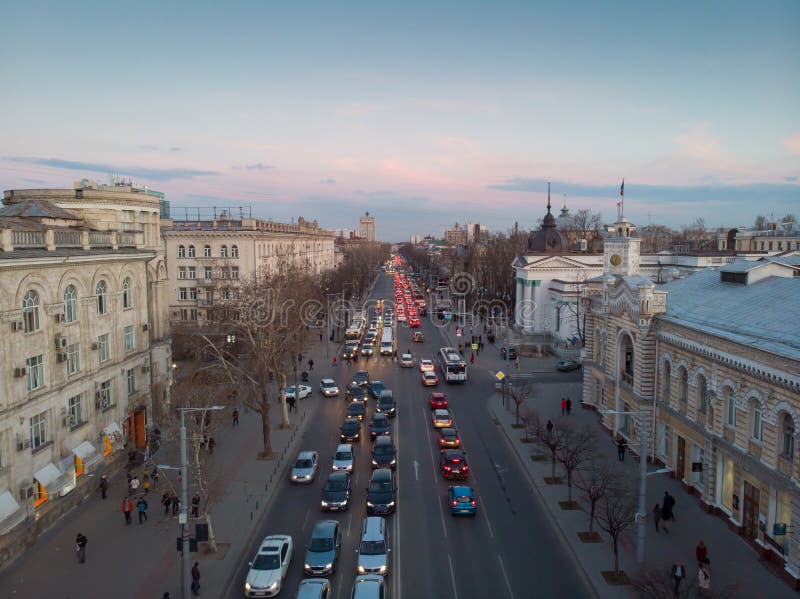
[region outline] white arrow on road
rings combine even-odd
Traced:
[[[413,465],[415,472],[415,478],[417,481],[419,480],[418,473],[419,462],[415,460],[414,459]]]

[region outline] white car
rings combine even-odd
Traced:
[[[400,366],[406,368],[413,368],[413,359],[411,354],[402,354],[400,360]]]
[[[292,468],[290,478],[293,483],[311,483],[316,475],[318,464],[318,453],[315,451],[301,451],[298,456]]]
[[[448,410],[444,409],[436,409],[433,414],[432,423],[434,428],[449,428],[453,426],[452,418]]]
[[[354,461],[354,452],[353,447],[349,444],[338,444],[333,460],[332,467],[332,471],[343,471],[352,472]]]
[[[422,359],[420,362],[420,371],[422,372],[426,372],[433,371],[434,369],[434,365],[431,359]]]
[[[271,535],[263,539],[257,553],[249,563],[250,569],[247,575],[244,587],[245,596],[249,598],[258,597],[273,597],[279,594],[291,561],[293,549],[292,537],[287,535]]]
[[[295,386],[293,385],[286,389],[285,394],[285,398],[294,397],[298,399],[303,399],[309,397],[312,393],[312,387],[305,385],[300,385],[296,396],[295,390]]]
[[[320,390],[324,397],[333,397],[339,395],[339,389],[334,380],[326,378],[320,381]]]
[[[360,575],[355,578],[353,586],[353,590],[351,595],[351,599],[382,599],[386,596],[385,583],[384,577],[379,575]]]

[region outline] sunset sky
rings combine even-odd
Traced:
[[[414,234],[439,234],[454,222],[484,222],[493,230],[534,226],[543,213],[548,179],[552,182],[553,204],[599,211],[609,222],[615,216],[620,182],[625,177],[626,216],[641,226],[649,221],[675,226],[703,217],[708,226],[751,225],[756,215],[800,213],[800,1],[749,2],[459,2],[20,2],[3,8],[3,36],[0,48],[0,188],[65,187],[84,177],[106,182],[109,171],[165,192],[173,205],[252,205],[256,215],[282,220],[304,216],[327,228],[354,227],[365,210],[376,215],[379,238],[396,241]]]

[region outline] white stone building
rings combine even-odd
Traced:
[[[359,237],[367,241],[373,242],[377,240],[376,233],[376,220],[374,215],[370,215],[368,211],[366,214],[359,219]]]

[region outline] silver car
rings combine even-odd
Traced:
[[[316,475],[318,464],[318,453],[315,451],[301,451],[298,456],[294,465],[291,471],[290,480],[294,483],[311,483]]]
[[[385,518],[376,516],[368,516],[364,520],[361,539],[358,551],[358,557],[357,570],[358,574],[377,574],[383,576],[388,573],[388,557],[391,550],[388,546],[388,532]]]
[[[352,472],[354,464],[354,454],[353,447],[349,444],[338,444],[333,460],[332,469],[334,471],[343,471]]]
[[[325,378],[320,381],[320,390],[324,397],[334,397],[339,395],[339,389],[334,380],[333,379]]]
[[[386,595],[385,584],[384,577],[377,575],[360,575],[355,578],[351,599],[384,599]]]

